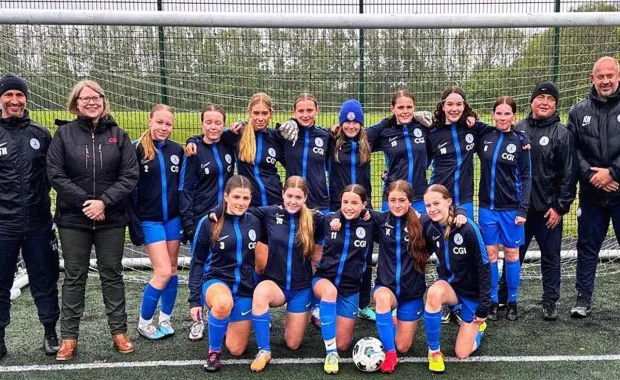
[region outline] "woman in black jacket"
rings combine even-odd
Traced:
[[[96,82],[85,80],[77,83],[69,94],[68,111],[78,116],[76,120],[60,126],[54,135],[47,157],[47,174],[52,185],[57,192],[56,207],[54,220],[58,227],[65,265],[65,276],[62,289],[61,322],[62,345],[56,356],[57,360],[68,360],[76,354],[79,325],[84,309],[84,299],[91,249],[94,243],[106,312],[114,344],[120,353],[132,352],[134,347],[127,334],[127,316],[125,310],[125,295],[121,262],[124,247],[125,229],[127,224],[126,201],[136,184],[139,176],[136,154],[127,133],[119,127],[109,113],[109,106],[102,89]]]

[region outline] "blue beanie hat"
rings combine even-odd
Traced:
[[[347,121],[356,121],[362,125],[364,125],[364,115],[363,111],[362,106],[359,101],[353,99],[349,99],[342,104],[339,114],[339,124],[341,125]]]
[[[9,90],[20,90],[28,99],[28,89],[26,81],[20,77],[16,75],[11,73],[7,73],[0,78],[0,96]]]

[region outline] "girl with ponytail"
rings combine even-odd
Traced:
[[[197,323],[202,323],[202,299],[209,309],[208,321],[209,349],[207,362],[204,367],[207,372],[214,372],[220,369],[221,346],[225,336],[228,351],[234,356],[241,355],[246,349],[251,328],[252,295],[255,286],[254,279],[254,251],[262,226],[260,219],[250,213],[246,213],[251,201],[251,184],[245,176],[235,175],[229,179],[224,190],[223,202],[216,222],[211,221],[206,216],[200,219],[191,249],[192,257],[189,276],[189,297],[191,317]]]
[[[312,211],[305,205],[309,195],[307,181],[298,176],[291,176],[285,182],[282,195],[283,199],[283,206],[269,206],[254,208],[249,211],[262,221],[268,242],[269,251],[265,267],[261,275],[262,280],[254,290],[252,306],[252,323],[259,351],[251,365],[252,372],[261,372],[271,359],[270,335],[271,307],[278,307],[286,304],[284,338],[288,347],[294,351],[300,347],[308,321],[309,312],[312,301],[311,285],[313,268],[321,256],[315,253],[315,242],[323,240],[323,217],[321,213]]]
[[[443,304],[450,307],[461,306],[461,322],[455,348],[456,356],[462,360],[479,348],[486,325],[485,321],[490,306],[491,270],[485,246],[478,226],[470,219],[459,227],[455,217],[455,211],[452,198],[446,187],[442,185],[430,185],[424,196],[427,213],[421,219],[424,229],[424,234],[429,254],[435,253],[438,260],[436,264],[438,279],[428,290],[424,310],[424,322],[429,350],[429,371],[440,373],[446,370],[440,348],[441,311]],[[466,210],[462,209],[458,212],[461,214]]]
[[[141,135],[136,144],[137,159],[140,163],[138,183],[132,194],[128,209],[130,217],[129,229],[131,240],[136,246],[145,244],[154,272],[153,276],[145,288],[138,327],[138,332],[148,339],[155,340],[174,334],[170,321],[176,298],[178,285],[177,264],[182,227],[179,209],[178,194],[180,160],[183,155],[183,149],[179,144],[169,139],[174,127],[174,116],[172,108],[166,105],[160,104],[154,106],[149,115],[148,124],[149,128]],[[153,316],[161,297],[161,308],[157,325],[152,324]]]

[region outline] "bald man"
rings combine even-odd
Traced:
[[[620,92],[618,88],[620,77],[620,69],[618,61],[611,57],[601,57],[594,65],[590,78],[593,83],[590,95],[576,104],[570,111],[567,126],[574,137],[578,163],[578,176],[580,185],[578,217],[578,228],[576,284],[577,297],[575,305],[571,310],[571,316],[575,318],[586,318],[591,312],[596,268],[601,247],[612,219],[616,237],[620,242],[620,193],[619,189],[620,175]]]

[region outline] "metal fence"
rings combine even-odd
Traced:
[[[299,92],[310,91],[318,97],[321,108],[320,122],[326,126],[336,121],[336,113],[343,100],[354,97],[363,101],[369,122],[376,122],[389,115],[389,102],[393,91],[406,87],[414,92],[418,109],[433,110],[446,85],[457,83],[464,88],[473,107],[486,121],[490,121],[490,106],[499,95],[512,95],[518,102],[521,118],[529,111],[527,105],[532,85],[543,79],[555,80],[561,91],[560,111],[564,121],[569,107],[588,94],[588,75],[596,58],[605,55],[620,56],[620,27],[515,28],[511,29],[374,29],[370,30],[202,28],[175,27],[0,25],[0,71],[17,72],[29,81],[31,92],[29,107],[40,122],[53,129],[53,118],[70,116],[63,111],[69,89],[78,79],[89,78],[99,81],[107,92],[117,119],[135,138],[145,126],[146,111],[159,102],[170,104],[181,114],[177,121],[175,136],[178,140],[199,132],[196,112],[209,103],[221,104],[235,117],[243,117],[249,96],[258,91],[270,93],[276,104],[275,122],[289,118],[292,101]],[[18,1],[0,1],[0,8],[45,8],[75,10],[123,10],[235,12],[256,13],[258,17],[268,17],[267,13],[304,13],[310,18],[332,13],[408,14],[483,13],[491,14],[608,11],[620,11],[620,1],[535,1],[519,0],[471,1],[467,0],[425,1],[324,0],[216,1],[161,0],[157,1]],[[569,235],[574,235],[576,222],[573,214],[566,223]],[[373,199],[380,199],[380,177],[375,177]]]

